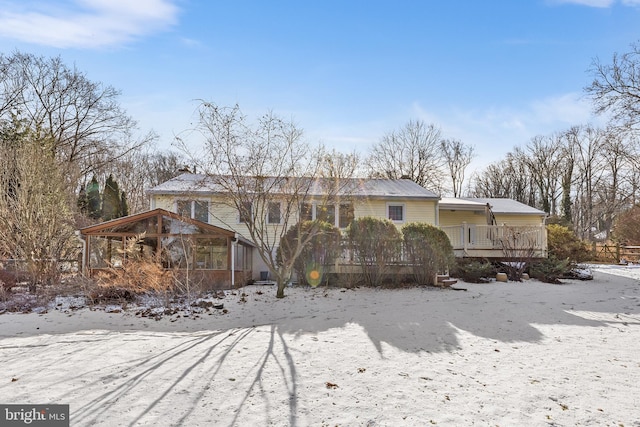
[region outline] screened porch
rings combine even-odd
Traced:
[[[161,209],[156,209],[151,211],[116,219],[81,229],[78,234],[84,242],[82,267],[85,275],[92,276],[99,272],[122,267],[128,260],[145,260],[159,263],[165,269],[174,271],[179,275],[190,274],[191,280],[198,280],[210,289],[231,288],[244,285],[251,276],[252,244],[232,231]]]

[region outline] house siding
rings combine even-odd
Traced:
[[[442,210],[440,210],[440,226],[457,226],[464,223],[480,225],[487,224],[487,220],[486,213],[482,211]]]
[[[402,204],[405,208],[405,221],[397,224],[400,228],[404,223],[415,222],[422,222],[437,225],[436,215],[437,205],[435,200],[420,201],[396,199],[376,199],[374,200],[354,200],[354,214],[356,218],[369,216],[383,219],[387,218],[387,205],[392,204]],[[198,200],[208,200],[210,204],[209,222],[214,225],[233,230],[248,238],[248,231],[246,226],[238,221],[238,213],[236,209],[218,201],[211,197],[207,198],[197,197]],[[155,195],[152,199],[152,206],[176,212],[176,201],[188,197],[160,195]],[[274,233],[278,226],[273,226]],[[292,221],[290,225],[296,222]]]
[[[157,195],[152,197],[151,208],[152,209],[160,208],[169,211],[174,212],[176,211],[175,204],[175,196],[167,196]]]
[[[356,218],[364,217],[368,216],[383,219],[387,219],[387,206],[390,204],[401,204],[405,206],[405,222],[395,224],[400,228],[406,223],[415,222],[422,222],[434,225],[437,225],[436,215],[437,203],[435,200],[418,201],[413,200],[391,199],[377,199],[373,200],[365,200],[354,202],[354,212]]]
[[[404,204],[405,221],[401,223],[395,223],[398,228],[410,222],[422,222],[437,225],[437,200],[422,200],[382,199],[366,200],[360,199],[353,202],[355,218],[370,216],[383,219],[387,217],[387,205],[392,204]],[[175,195],[153,195],[151,201],[152,207],[165,209],[176,213],[176,201],[186,199],[209,200],[209,223],[238,233],[251,241],[246,225],[238,222],[238,211],[215,197],[208,197],[198,196],[194,197]],[[269,270],[257,251],[253,251],[253,270],[252,275],[254,280],[259,280],[260,272]],[[279,245],[279,237],[282,225],[275,225],[271,227],[270,239],[275,242],[275,248]],[[289,221],[289,226],[293,225],[297,221]]]
[[[517,215],[511,214],[500,214],[496,213],[495,215],[494,213],[496,224],[500,225],[504,224],[514,226],[539,225],[543,223],[543,218],[539,215],[531,215],[521,214]]]

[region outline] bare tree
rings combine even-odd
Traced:
[[[604,168],[602,184],[596,189],[598,201],[600,208],[598,213],[599,219],[599,228],[605,232],[607,238],[612,227],[615,214],[620,211],[625,202],[625,196],[622,191],[621,180],[626,168],[627,150],[625,142],[619,133],[608,131],[605,135],[605,141],[603,145],[603,168]]]
[[[352,177],[360,167],[361,161],[360,157],[356,152],[348,153],[343,153],[339,152],[334,149],[321,155],[320,162],[320,174],[321,176],[333,179],[340,179],[346,177]]]
[[[571,129],[568,131],[559,133],[554,136],[555,143],[561,147],[559,155],[561,168],[561,214],[562,220],[566,225],[573,224],[573,210],[572,187],[574,176],[574,172],[576,161],[574,147],[570,142]]]
[[[604,64],[597,58],[593,60],[590,70],[594,77],[592,83],[585,88],[586,93],[592,97],[597,113],[610,112],[614,121],[626,127],[636,127],[640,121],[640,43],[632,43],[630,52],[622,54],[614,53],[611,64]]]
[[[577,233],[584,239],[592,240],[597,224],[597,219],[595,202],[596,188],[602,183],[603,169],[603,157],[604,131],[589,126],[575,127],[569,137],[576,157],[576,166],[578,170],[577,179],[575,186],[575,203],[578,207],[574,221]]]
[[[530,175],[536,185],[542,209],[549,214],[557,214],[557,204],[560,191],[559,184],[561,177],[562,170],[561,166],[562,158],[560,154],[562,148],[553,137],[535,136],[526,147],[526,151],[522,152],[522,158],[529,170]]]
[[[427,124],[419,120],[411,120],[400,129],[386,134],[378,143],[373,146],[367,161],[369,173],[372,177],[380,177],[392,179],[407,177],[422,186],[439,193],[442,187],[443,174],[442,170],[443,162],[441,148],[441,131],[435,124]]]
[[[85,74],[64,64],[60,57],[47,58],[16,52],[9,56],[0,54],[0,121],[9,121],[13,115],[24,121],[32,131],[51,141],[51,148],[59,162],[74,165],[67,172],[78,171],[73,175],[78,178],[118,158],[127,152],[154,139],[154,134],[149,134],[136,141],[132,134],[137,124],[117,103],[120,92],[112,87],[91,81]]]
[[[474,146],[466,145],[460,140],[456,139],[446,139],[441,142],[442,151],[446,164],[447,164],[452,184],[453,196],[457,197],[461,196],[464,182],[466,168],[469,166],[474,156]]]
[[[502,265],[506,270],[509,280],[517,281],[521,281],[523,273],[535,257],[537,244],[536,239],[537,231],[535,226],[528,230],[522,228],[506,227],[504,230],[504,234],[499,240],[506,261]]]
[[[471,194],[476,197],[503,198],[510,198],[531,206],[535,206],[536,195],[535,190],[535,184],[531,178],[529,170],[521,155],[521,150],[514,150],[514,153],[508,153],[504,159],[491,164],[482,172],[475,174],[471,190]]]
[[[344,191],[349,182],[339,175],[353,173],[342,162],[340,167],[328,164],[326,155],[321,147],[313,148],[303,140],[302,131],[292,122],[283,120],[272,113],[265,114],[254,124],[249,122],[237,106],[231,108],[221,107],[203,101],[198,109],[199,125],[197,129],[207,139],[203,148],[199,153],[189,149],[184,142],[180,143],[200,170],[204,171],[224,198],[224,204],[234,209],[245,224],[250,239],[256,246],[262,260],[270,270],[278,285],[277,298],[284,298],[284,288],[293,271],[295,262],[309,241],[320,231],[319,227],[304,230],[298,218],[301,207],[313,199],[321,208],[333,202]],[[279,261],[277,251],[280,241],[293,224],[297,226],[297,237],[291,240],[297,245],[287,248],[288,257]],[[324,177],[323,170],[331,172]]]
[[[50,140],[37,138],[27,131],[14,133],[14,138],[5,138],[9,131],[5,130],[0,141],[0,164],[12,164],[11,168],[0,168],[0,255],[21,261],[30,275],[32,290],[36,290],[36,285],[40,283],[53,283],[58,277],[60,260],[74,259],[77,247],[73,243],[73,218],[71,196],[64,180],[65,170],[56,162],[51,147],[54,143]]]
[[[100,173],[96,174],[102,183],[110,175],[116,177],[122,191],[126,194],[130,213],[137,213],[149,209],[149,201],[145,191],[179,175],[187,163],[187,159],[179,153],[171,152],[156,152],[155,147],[151,144],[138,150],[132,150],[105,166]],[[85,182],[89,180],[93,175],[85,177]]]
[[[637,205],[623,212],[616,218],[614,232],[614,237],[619,243],[624,244],[636,245],[640,244],[640,206]]]

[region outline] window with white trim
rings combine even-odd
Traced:
[[[204,200],[176,200],[176,212],[180,215],[198,220],[204,222],[209,222],[209,202]]]
[[[354,206],[350,203],[342,203],[339,205],[339,209],[338,228],[345,228],[349,226],[355,217]]]
[[[269,202],[268,206],[267,217],[267,224],[280,224],[282,219],[281,214],[281,202]]]
[[[325,205],[316,205],[316,219],[322,221],[326,222],[330,224],[335,225],[336,218],[335,211],[335,204],[327,204]]]
[[[387,215],[388,219],[394,222],[405,222],[405,204],[387,204]]]
[[[300,207],[300,221],[312,221],[314,218],[315,212],[314,205],[310,203],[302,203]]]
[[[354,207],[352,203],[329,204],[313,203],[302,203],[300,207],[300,220],[303,221],[320,220],[340,228],[345,228],[352,222],[355,217],[354,211]]]

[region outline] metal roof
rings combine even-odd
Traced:
[[[546,216],[545,212],[522,203],[512,199],[504,198],[461,198],[464,200],[485,204],[489,204],[493,213],[504,214],[511,214],[534,215]]]
[[[343,180],[338,195],[353,197],[415,199],[431,199],[438,200],[439,196],[435,193],[422,187],[411,180],[405,179],[394,180],[390,179],[366,179],[353,178]],[[190,194],[208,195],[225,193],[224,187],[217,182],[216,177],[199,174],[185,173],[150,189],[146,192],[151,195],[174,194]],[[321,178],[315,179],[309,195],[323,196],[322,186],[333,181]],[[250,176],[246,179],[255,179]],[[265,178],[269,180],[274,178]]]
[[[477,211],[484,211],[488,204],[470,200],[458,198],[442,198],[439,203],[439,208],[442,209],[456,210]]]

